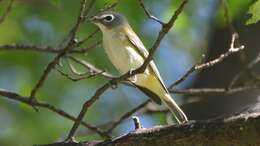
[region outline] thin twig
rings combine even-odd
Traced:
[[[87,71],[83,72],[81,72],[77,71],[77,70],[68,58],[67,61],[70,71],[74,74],[78,76],[84,76],[90,73],[91,71],[90,72],[88,68]]]
[[[243,68],[240,72],[236,74],[230,83],[228,87],[228,89],[232,88],[237,82],[241,77],[243,75],[246,73],[250,73],[248,74],[251,75],[254,77],[252,70],[252,68],[256,66],[260,61],[260,51],[256,58]],[[256,79],[257,81],[257,78],[253,78]]]
[[[103,70],[97,68],[93,65],[89,63],[84,60],[79,59],[72,56],[68,56],[69,58],[70,59],[79,64],[80,65],[81,65],[87,69],[88,70],[90,71],[88,72],[95,73],[101,73],[100,75],[106,78],[110,79],[114,79],[116,77],[112,75],[113,74],[108,73]]]
[[[115,2],[111,4],[105,3],[104,8],[99,10],[98,12],[100,12],[113,9],[115,7],[119,4],[120,0],[116,0]]]
[[[76,81],[74,82],[79,81],[84,79],[88,79],[94,77],[103,73],[104,71],[97,73],[93,73],[89,75],[87,75],[81,76],[76,78],[71,76],[68,74],[64,72],[60,69],[56,67],[55,67],[58,72],[63,76],[64,76],[70,80],[72,81]]]
[[[86,6],[88,0],[81,0],[80,9],[80,14],[78,16],[76,23],[69,32],[67,36],[62,41],[59,46],[61,46],[67,41],[68,41],[67,46],[74,40],[75,40],[76,33],[78,29],[80,24],[85,21],[89,12],[93,6],[96,1],[97,0],[90,0],[90,2],[88,6]],[[75,46],[78,46],[77,43],[74,43]]]
[[[79,46],[84,43],[97,34],[100,30],[98,28],[96,29],[91,33],[90,34],[89,36],[88,36],[84,39],[78,42],[76,46]]]
[[[174,94],[178,94],[193,95],[193,96],[196,95],[224,95],[233,94],[245,91],[253,90],[254,89],[258,89],[260,88],[259,85],[256,84],[256,85],[245,86],[232,88],[233,89],[221,88],[207,88],[191,89],[193,88],[189,89],[180,89],[182,90],[176,89],[170,89],[169,92]]]
[[[10,0],[10,1],[9,5],[8,5],[6,10],[5,10],[3,14],[0,18],[0,24],[3,23],[3,22],[7,16],[11,11],[14,0]]]
[[[231,43],[230,48],[226,53],[222,54],[217,58],[206,63],[199,65],[198,64],[195,68],[195,70],[198,70],[208,68],[212,66],[221,62],[230,55],[234,53],[238,52],[244,49],[244,47],[242,44],[240,47],[236,48],[234,48],[234,43],[236,36],[236,35],[235,33],[232,37],[232,39]]]
[[[183,82],[187,77],[195,71],[195,69],[196,65],[193,66],[189,69],[188,70],[185,74],[180,77],[179,79],[169,86],[169,89],[171,89],[176,86]]]
[[[156,17],[151,14],[147,8],[146,10],[145,4],[144,6],[143,0],[139,0],[140,4],[148,18],[153,20],[161,24],[162,26],[166,24],[165,23]]]
[[[132,72],[133,75],[140,73],[145,71],[146,68],[152,59],[154,54],[159,46],[162,40],[169,31],[173,26],[178,17],[182,11],[185,5],[188,1],[189,0],[183,0],[181,4],[170,19],[166,24],[162,25],[162,28],[155,42],[149,51],[149,55],[148,56],[145,60],[142,66]]]
[[[61,53],[62,51],[62,49],[48,46],[41,46],[26,44],[3,44],[5,45],[0,45],[0,51],[33,51],[37,52],[54,53]],[[91,47],[83,48],[75,49],[68,51],[69,54],[80,53],[84,53],[90,50],[91,49],[96,47],[100,45],[101,43],[101,41],[99,41],[89,46]]]
[[[143,128],[141,124],[140,120],[137,116],[133,116],[132,118],[134,122],[135,130],[138,130]]]
[[[239,36],[238,32],[232,23],[232,19],[231,19],[229,10],[228,5],[228,1],[226,0],[221,0],[224,10],[224,15],[226,22],[227,27],[228,25],[229,31],[229,32],[231,35],[235,34],[238,36],[236,37],[239,38]],[[246,56],[244,52],[240,52],[239,57],[242,65],[245,65],[246,62],[245,61]],[[238,40],[237,38],[237,42],[238,46],[241,46],[241,43],[239,39]]]
[[[69,52],[74,53],[85,53],[91,49],[93,49],[101,45],[101,41],[98,41],[96,42],[90,46],[86,48],[82,48],[77,50],[72,50]]]
[[[88,71],[96,76],[99,75],[97,76],[101,76],[107,79],[113,79],[117,78],[113,75],[103,70],[99,69],[93,65],[88,62],[84,60],[79,59],[72,56],[66,56],[68,57],[72,60],[86,68],[88,70],[90,70]],[[121,81],[121,83],[123,83],[125,85],[133,87],[133,86],[130,82],[126,81]]]

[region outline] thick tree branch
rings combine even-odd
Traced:
[[[258,103],[247,108],[233,115],[205,121],[191,121],[187,124],[179,125],[158,126],[153,128],[145,129],[139,129],[124,135],[114,138],[111,140],[99,141],[95,141],[76,143],[57,143],[45,145],[40,145],[43,146],[104,146],[162,146],[167,145],[182,146],[184,145],[189,146],[212,145],[222,146],[233,145],[239,146],[250,145],[259,145],[260,143],[259,135],[260,131],[259,122],[260,124],[260,104]]]

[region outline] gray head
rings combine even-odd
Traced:
[[[89,20],[91,21],[97,25],[102,29],[108,29],[115,28],[115,27],[127,25],[128,23],[127,19],[122,15],[116,12],[112,11],[103,11],[98,13]]]

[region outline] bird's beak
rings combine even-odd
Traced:
[[[98,23],[100,20],[100,18],[96,16],[93,16],[88,19],[88,20],[93,23]]]

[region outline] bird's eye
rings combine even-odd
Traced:
[[[113,15],[108,15],[104,17],[104,21],[109,22],[113,21],[114,17]]]

